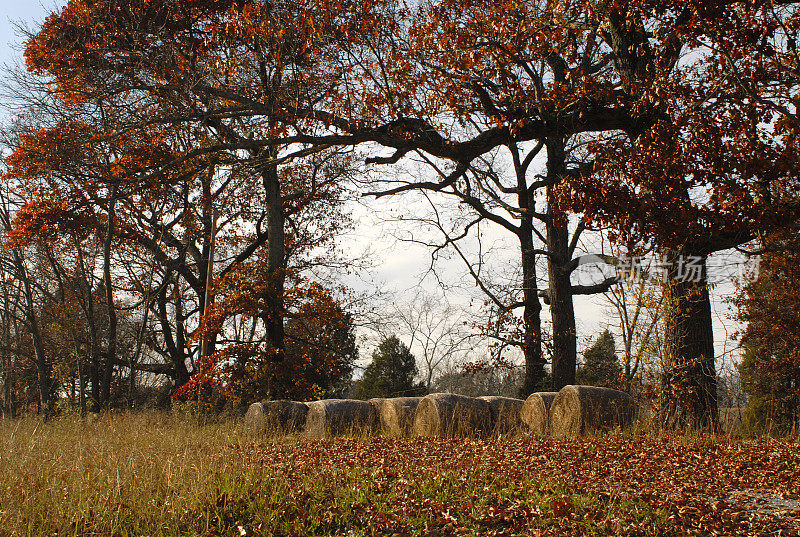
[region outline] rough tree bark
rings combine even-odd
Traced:
[[[567,385],[574,384],[577,360],[576,326],[569,266],[571,261],[570,240],[567,215],[557,212],[552,205],[551,187],[547,186],[548,208],[546,223],[546,233],[548,257],[548,295],[552,321],[553,354],[552,359],[552,390],[557,391]],[[546,140],[547,154],[547,172],[549,185],[556,185],[562,176],[566,174],[566,156],[564,139],[560,137],[552,137]]]
[[[666,425],[671,427],[712,428],[718,423],[717,392],[712,317],[707,278],[706,256],[689,254],[682,251],[672,251],[668,257],[669,265],[666,290],[665,331],[665,349],[668,361],[668,367],[664,374],[663,385],[663,418]]]
[[[545,376],[545,360],[542,349],[541,304],[538,291],[536,250],[534,246],[534,229],[532,213],[535,209],[535,190],[529,187],[527,176],[528,169],[538,150],[531,151],[525,159],[521,159],[518,147],[513,143],[510,147],[517,180],[517,196],[521,214],[518,235],[520,241],[523,296],[523,344],[522,348],[525,361],[525,376],[520,396],[524,398],[541,389]]]
[[[544,368],[546,361],[542,352],[541,313],[541,305],[538,295],[538,289],[536,267],[536,258],[530,230],[524,230],[527,226],[524,222],[521,228],[521,258],[523,278],[523,351],[525,362],[525,376],[521,395],[526,396],[541,389],[545,374]]]
[[[286,257],[285,246],[285,219],[283,199],[277,166],[276,164],[270,164],[262,171],[262,177],[268,211],[267,215],[268,237],[268,269],[270,273],[270,285],[265,297],[268,307],[264,320],[266,326],[269,343],[274,347],[275,359],[279,361],[283,359],[285,350],[284,333],[284,302]],[[277,155],[272,153],[270,157],[274,159]],[[270,153],[276,152],[270,149]]]
[[[552,364],[552,387],[554,391],[575,383],[575,378],[577,359],[576,326],[573,299],[573,292],[570,279],[571,273],[567,267],[569,259],[568,233],[565,216],[563,223],[559,222],[561,216],[553,215],[553,222],[547,224],[548,253],[548,278],[549,282],[548,291],[549,305],[551,310],[553,351]]]

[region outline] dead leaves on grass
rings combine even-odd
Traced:
[[[800,535],[800,511],[792,509],[800,495],[800,448],[797,443],[765,439],[750,441],[648,437],[611,436],[602,438],[562,441],[526,439],[462,440],[445,439],[401,440],[377,438],[369,440],[339,439],[314,442],[252,444],[242,448],[250,463],[284,473],[290,479],[310,479],[321,485],[314,493],[314,507],[325,512],[317,531],[335,533],[351,524],[375,535],[410,534],[579,535],[589,533],[628,535]],[[359,501],[342,502],[342,487],[358,488]],[[788,503],[763,502],[754,507],[753,498],[785,498]]]

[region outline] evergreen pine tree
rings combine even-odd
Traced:
[[[363,378],[359,381],[356,391],[357,397],[364,399],[375,397],[396,397],[417,395],[420,391],[420,387],[414,383],[414,379],[418,372],[415,358],[406,345],[401,342],[395,335],[383,340],[373,354],[371,364],[366,368]]]
[[[614,387],[621,374],[621,369],[615,349],[615,341],[610,331],[606,329],[584,353],[584,363],[577,371],[577,379],[581,384],[606,387]]]

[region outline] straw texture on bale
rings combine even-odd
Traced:
[[[367,401],[343,399],[330,399],[308,403],[309,409],[303,430],[304,435],[315,438],[353,434],[373,433],[377,427],[377,411],[375,405]]]
[[[550,410],[552,403],[558,392],[538,392],[530,395],[524,403],[520,413],[521,420],[535,436],[543,437],[549,434]]]
[[[397,398],[374,399],[370,401],[376,405],[381,427],[385,434],[391,436],[407,436],[412,433],[416,409],[423,397],[399,397]]]
[[[629,394],[612,389],[589,386],[568,385],[561,390],[553,401],[550,410],[550,431],[552,436],[561,437],[575,437],[596,431],[618,427],[623,428],[631,424],[636,414],[636,405],[633,399]]]
[[[520,431],[522,427],[522,423],[520,417],[520,412],[523,406],[524,401],[520,399],[497,396],[484,396],[479,398],[485,400],[489,405],[491,415],[493,424],[493,432],[497,434],[506,434]]]
[[[424,397],[419,403],[416,410],[414,422],[414,435],[419,436],[429,437],[436,436],[484,436],[492,430],[492,422],[490,406],[485,400],[446,393],[436,393]]]
[[[275,400],[251,404],[245,416],[245,423],[254,433],[263,434],[267,431],[273,431],[286,433],[298,431],[305,423],[308,407],[305,403],[285,400]]]

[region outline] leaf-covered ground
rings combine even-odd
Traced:
[[[479,440],[356,438],[310,441],[293,438],[252,438],[231,424],[201,427],[172,417],[120,415],[92,423],[59,420],[50,424],[0,422],[0,535],[105,535],[110,536],[203,535],[207,536],[320,535],[800,535],[800,443],[796,440],[745,440],[673,435],[613,435],[570,441],[539,440],[525,437]]]
[[[342,440],[293,444],[257,443],[234,447],[234,452],[245,454],[251,466],[271,466],[286,476],[291,498],[282,530],[286,535],[298,532],[339,534],[358,528],[371,535],[407,535],[411,534],[552,535],[614,534],[619,535],[800,535],[800,467],[800,445],[772,440],[732,441],[670,437],[629,437],[621,435],[570,441],[547,441],[531,439],[485,440]]]

